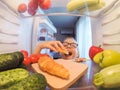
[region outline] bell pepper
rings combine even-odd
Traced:
[[[101,48],[101,45],[97,46],[94,46],[94,45],[90,47],[89,52],[89,56],[92,61],[93,59],[93,57],[98,53],[103,51],[103,48]]]
[[[104,68],[112,65],[119,64],[120,64],[120,53],[114,50],[105,50],[101,52],[96,54],[93,59],[94,62],[98,64],[99,64],[100,67]]]

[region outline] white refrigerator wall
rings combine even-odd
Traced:
[[[7,1],[6,3],[5,3],[1,1],[0,2],[0,13],[1,11],[0,16],[0,53],[5,53],[22,50],[27,50],[29,53],[30,55],[31,51],[31,41],[32,31],[33,19],[31,18],[25,19],[21,18],[13,11],[15,7],[14,6],[13,4],[12,9],[12,10],[11,11],[11,8],[9,8],[7,4],[11,3],[10,4],[10,5],[13,3],[8,0]],[[16,4],[15,6],[17,5],[17,2]]]
[[[116,50],[120,52],[120,0],[117,0],[114,4],[113,6],[109,7],[109,8],[103,15],[102,27],[103,35],[103,47],[106,49],[111,49]]]
[[[19,49],[19,42],[18,44],[19,40],[18,42],[19,38],[20,26],[20,21],[18,17],[17,17],[15,13],[11,12],[11,10],[10,10],[5,6],[7,5],[4,5],[1,1],[0,4],[0,13],[1,11],[0,16],[0,53],[2,53],[14,51]]]
[[[96,45],[97,46],[101,44],[104,49],[110,49],[115,50],[119,52],[120,52],[120,22],[119,24],[120,20],[120,0],[105,0],[106,2],[106,7],[101,10],[98,12],[94,13],[94,16],[96,13],[97,18],[93,18],[91,19],[92,27],[92,33],[93,41],[93,45]]]
[[[32,45],[32,37],[33,23],[33,18],[28,18],[24,19],[22,18],[20,19],[20,23],[21,27],[20,25],[19,39],[19,49],[22,50],[26,50],[30,53],[28,54],[31,54],[32,50],[31,51]]]

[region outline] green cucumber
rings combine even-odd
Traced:
[[[107,67],[103,69],[98,73],[94,75],[93,80],[94,85],[99,86],[101,86],[105,88],[116,88],[120,87],[120,64],[115,64],[117,65],[114,65]]]
[[[15,84],[8,88],[4,89],[1,90],[45,90],[47,85],[47,83],[46,79],[42,74],[38,73],[34,73],[32,74],[23,80]]]
[[[0,72],[0,90],[4,88],[7,88],[12,85],[22,80],[30,75],[28,71],[25,69],[19,68],[15,68],[17,69],[13,69],[5,71]]]
[[[0,71],[3,71],[15,68],[19,66],[22,62],[24,59],[24,57],[22,53],[20,52],[12,52],[14,53],[10,53],[0,54]]]

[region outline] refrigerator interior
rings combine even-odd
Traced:
[[[45,14],[44,13],[41,9],[38,9],[38,11],[35,16],[32,16],[27,13],[19,14],[17,10],[18,5],[23,2],[27,4],[28,4],[29,0],[1,0],[0,3],[0,11],[3,13],[0,13],[0,49],[0,53],[9,52],[23,49],[28,51],[30,55],[33,52],[36,46],[40,41],[45,40],[55,40],[54,33],[56,33],[56,28],[48,18],[47,15],[51,15],[51,13]],[[76,15],[80,16],[82,15],[83,17],[79,20],[78,21],[75,28],[76,28],[76,33],[80,33],[85,34],[86,39],[87,38],[93,37],[91,39],[92,42],[89,42],[86,40],[83,41],[83,36],[85,35],[82,35],[75,34],[79,37],[76,37],[78,42],[79,42],[81,48],[83,48],[84,45],[88,44],[87,48],[79,52],[85,53],[84,52],[85,50],[86,54],[88,54],[88,50],[91,44],[92,45],[97,45],[102,44],[104,49],[113,49],[119,51],[120,51],[120,42],[119,31],[120,33],[119,26],[119,11],[118,13],[119,5],[119,0],[113,0],[115,1],[107,0],[106,1],[106,6],[102,9],[98,10],[94,12],[90,12],[89,15],[83,14],[85,15],[81,14],[81,15],[77,13],[76,14],[72,13],[69,13],[65,11],[67,13],[59,13],[61,9],[58,8],[57,11],[58,10],[56,14],[52,13],[52,15],[59,15],[57,14],[64,15],[62,14],[69,15]],[[69,0],[65,0],[65,2],[63,3],[57,0],[51,0],[52,2],[52,8],[57,6],[61,6],[65,7]],[[90,25],[86,28],[85,29],[88,20],[90,23],[89,22]],[[91,33],[86,33],[88,28]],[[90,17],[87,19],[83,16],[88,16]],[[45,31],[44,33],[40,34],[41,31]],[[79,29],[85,31],[79,31]],[[47,52],[46,50],[42,52]],[[82,40],[83,42],[81,43]]]
[[[8,6],[12,5],[13,2],[12,2],[8,0],[4,1],[0,1],[0,10],[2,13],[0,15],[0,46],[0,53],[6,53],[16,51],[22,50],[26,50],[30,53],[29,54],[33,53],[35,46],[41,41],[37,39],[39,38],[37,37],[41,37],[40,35],[42,35],[42,37],[45,38],[45,40],[50,40],[55,39],[54,35],[52,34],[56,33],[56,29],[47,17],[40,17],[24,18],[20,17],[16,12],[14,12],[17,7],[17,6],[13,8],[14,7],[10,7],[10,9]],[[47,31],[47,32],[45,35],[44,33],[42,34],[40,32],[41,29],[46,29]],[[17,5],[23,1],[26,1],[24,0],[20,1],[15,4]],[[44,13],[41,10],[38,12]],[[27,15],[26,12],[24,15],[28,16]],[[43,52],[45,52],[44,49]],[[12,0],[14,1],[16,0]]]

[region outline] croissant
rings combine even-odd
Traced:
[[[70,74],[68,70],[62,65],[55,62],[54,59],[50,58],[52,57],[47,56],[43,56],[39,58],[38,63],[39,67],[41,70],[46,72],[52,75],[54,75],[64,79],[69,79]]]

